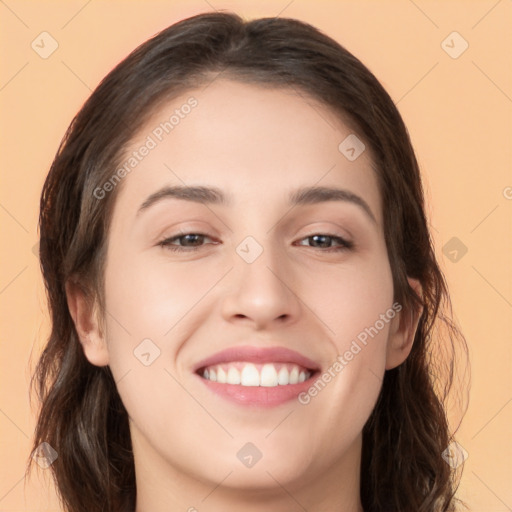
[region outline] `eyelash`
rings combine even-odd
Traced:
[[[202,246],[185,248],[180,246],[174,245],[171,243],[182,238],[192,235],[209,238],[209,236],[198,232],[190,232],[188,233],[184,233],[162,240],[157,244],[167,250],[175,252],[194,252]],[[300,240],[304,240],[319,236],[330,238],[341,244],[340,247],[329,248],[325,249],[316,247],[311,248],[324,252],[340,252],[353,249],[354,245],[353,242],[348,241],[341,237],[325,233],[316,233],[305,237]]]

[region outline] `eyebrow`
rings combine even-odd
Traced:
[[[226,206],[232,204],[231,197],[227,196],[223,191],[215,187],[199,186],[167,186],[150,195],[141,205],[137,213],[137,216],[142,212],[161,200],[172,198],[190,201],[202,204],[208,204]],[[291,192],[288,199],[290,206],[297,206],[308,205],[331,201],[342,201],[354,204],[361,208],[372,221],[373,223],[377,224],[377,220],[367,202],[356,194],[347,190],[333,187],[318,187],[303,187]]]

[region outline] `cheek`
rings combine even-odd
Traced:
[[[310,304],[314,304],[315,312],[323,323],[328,329],[337,348],[341,350],[354,338],[372,326],[381,319],[381,315],[391,308],[393,303],[393,281],[390,267],[387,259],[383,256],[364,263],[360,262],[349,266],[328,269],[318,273],[306,283],[303,292]],[[387,331],[388,321],[384,326],[379,322],[378,327],[380,331]]]
[[[134,337],[155,337],[161,339],[172,331],[182,318],[191,312],[208,290],[212,287],[222,274],[221,270],[217,273],[214,269],[203,266],[195,266],[193,271],[185,264],[168,263],[163,260],[155,262],[147,258],[139,257],[124,261],[119,265],[111,268],[106,278],[106,300],[109,310],[115,318],[119,320]]]
[[[105,277],[105,293],[107,313],[107,336],[110,367],[123,403],[130,417],[135,420],[137,427],[147,433],[168,431],[167,416],[161,412],[171,403],[182,412],[192,405],[172,376],[177,377],[173,360],[182,340],[187,338],[183,330],[187,325],[188,316],[211,285],[202,275],[203,281],[195,280],[179,266],[148,264],[142,257],[121,258],[113,253],[112,260],[120,264],[107,266]]]
[[[380,390],[385,369],[387,345],[391,324],[397,313],[393,305],[393,283],[391,270],[387,259],[383,257],[368,264],[341,269],[328,275],[317,276],[317,286],[313,288],[308,298],[309,304],[314,304],[314,309],[325,328],[324,333],[331,344],[325,352],[331,359],[323,362],[327,370],[317,389],[329,388],[325,394],[331,397],[334,411],[340,412],[335,404],[339,404],[341,408],[351,409],[351,404],[357,404],[357,408],[363,417],[370,412]],[[318,341],[325,343],[325,338]]]
[[[111,261],[118,261],[118,264],[107,265],[105,276],[105,294],[107,313],[107,336],[110,367],[116,380],[126,377],[126,381],[136,382],[140,395],[126,383],[118,389],[128,409],[131,400],[137,400],[138,408],[150,407],[158,397],[163,384],[172,379],[166,370],[174,373],[176,355],[184,341],[201,325],[204,316],[210,313],[202,306],[208,301],[202,300],[215,285],[226,271],[225,265],[221,268],[197,264],[192,271],[190,265],[166,262],[163,258],[157,262],[143,256],[120,257],[112,252]],[[138,396],[144,396],[143,389],[153,398],[149,401],[139,401]],[[165,402],[172,390],[168,389],[161,399]],[[123,397],[123,388],[129,396]],[[210,297],[209,308],[213,307]]]

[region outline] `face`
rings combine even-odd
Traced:
[[[152,472],[154,478],[182,474],[215,485],[227,474],[232,490],[284,487],[299,492],[306,482],[346,480],[357,483],[362,429],[377,400],[385,370],[402,362],[408,354],[407,334],[398,330],[399,308],[393,306],[393,283],[383,232],[382,204],[368,148],[354,160],[350,144],[340,144],[354,132],[327,108],[288,89],[271,89],[219,79],[203,90],[192,90],[161,108],[133,140],[125,159],[138,159],[122,179],[110,227],[105,275],[106,333],[93,330],[83,343],[86,356],[96,365],[109,364],[129,417],[138,475]],[[172,128],[164,124],[175,113]]]

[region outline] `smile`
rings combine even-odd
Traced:
[[[308,389],[320,373],[320,365],[313,360],[297,352],[284,347],[262,347],[245,345],[231,347],[216,353],[195,364],[192,370],[202,384],[212,395],[240,406],[263,408],[274,407],[297,399],[298,395]]]
[[[312,372],[305,368],[295,364],[273,363],[258,364],[246,362],[231,362],[228,364],[221,365],[221,364],[210,366],[199,371],[199,373],[204,379],[223,384],[239,385],[249,387],[271,387],[291,385],[303,382],[311,377]]]

